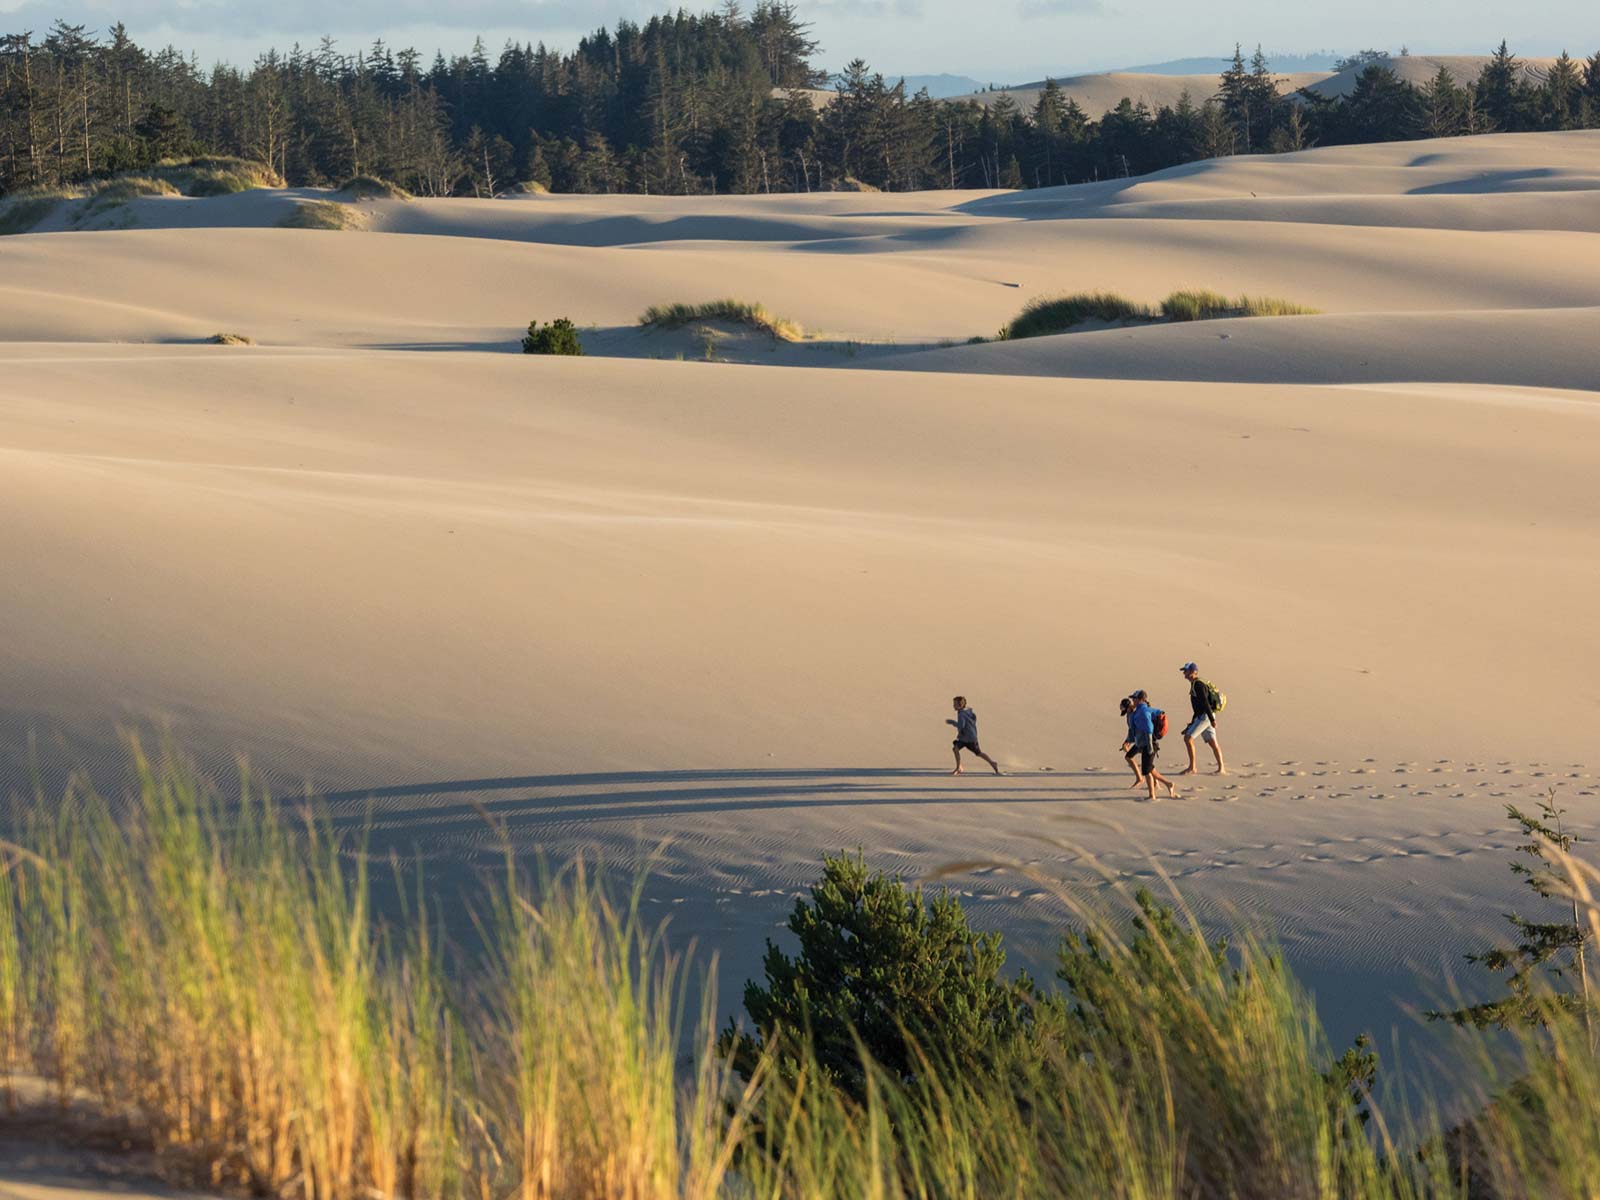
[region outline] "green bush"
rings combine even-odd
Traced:
[[[811,901],[797,900],[787,925],[799,942],[799,954],[792,959],[769,940],[764,961],[765,986],[747,983],[743,1000],[758,1036],[741,1041],[731,1023],[723,1039],[735,1049],[735,1064],[748,1079],[767,1049],[768,1039],[808,1033],[809,1053],[828,1077],[858,1101],[865,1096],[863,1052],[895,1078],[910,1078],[924,1054],[942,1063],[968,1067],[989,1059],[997,1048],[1026,1029],[1037,993],[1027,975],[1009,981],[1000,976],[1005,960],[998,935],[973,932],[958,901],[946,891],[929,898],[880,872],[869,872],[861,858],[825,857],[823,877],[810,888]],[[800,1065],[793,1056],[784,1056],[784,1071],[792,1076]]]
[[[584,352],[574,322],[563,316],[542,326],[537,320],[530,323],[527,333],[522,340],[522,350],[526,354],[582,356]]]

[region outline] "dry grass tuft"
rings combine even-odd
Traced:
[[[219,332],[210,336],[206,341],[210,344],[233,346],[249,346],[255,344],[253,338],[244,334],[224,332]]]
[[[804,338],[804,329],[798,322],[774,315],[761,304],[731,299],[723,299],[696,304],[677,303],[651,306],[640,316],[638,323],[643,327],[657,329],[676,328],[702,321],[717,321],[746,326],[765,333],[778,340],[793,342]]]

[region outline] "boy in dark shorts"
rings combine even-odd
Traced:
[[[955,766],[952,775],[963,774],[961,752],[965,750],[989,763],[996,775],[1002,774],[998,763],[982,751],[978,741],[976,712],[970,708],[965,696],[955,696],[953,700],[956,719],[947,719],[946,723],[955,727],[957,735],[952,744]]]

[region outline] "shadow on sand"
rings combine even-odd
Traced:
[[[722,769],[535,775],[437,781],[323,793],[311,799],[327,807],[336,826],[371,825],[374,831],[391,834],[424,827],[438,832],[460,823],[480,824],[489,819],[508,828],[622,820],[645,821],[702,814],[842,806],[1080,803],[1121,799],[1118,777],[1100,771],[1036,772],[998,777],[972,770],[956,780],[943,771],[899,768]]]

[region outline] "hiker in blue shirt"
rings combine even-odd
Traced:
[[[952,744],[956,767],[950,774],[963,775],[961,752],[965,750],[989,763],[996,775],[1002,774],[998,763],[981,750],[978,740],[976,712],[970,708],[964,696],[957,696],[952,699],[957,718],[947,719],[946,723],[955,727],[957,735]]]
[[[1166,787],[1169,798],[1176,798],[1178,794],[1173,783],[1155,770],[1155,761],[1159,751],[1159,731],[1164,725],[1164,713],[1150,705],[1147,693],[1142,689],[1132,694],[1133,708],[1129,716],[1129,741],[1124,743],[1124,750],[1137,749],[1140,756],[1140,770],[1148,786],[1149,801],[1156,801],[1156,784]]]
[[[1119,713],[1127,722],[1126,738],[1123,744],[1124,757],[1133,773],[1134,781],[1129,787],[1137,788],[1143,785],[1145,781],[1137,762],[1139,751],[1135,743],[1136,736],[1132,720],[1133,702],[1128,696],[1120,700]]]

